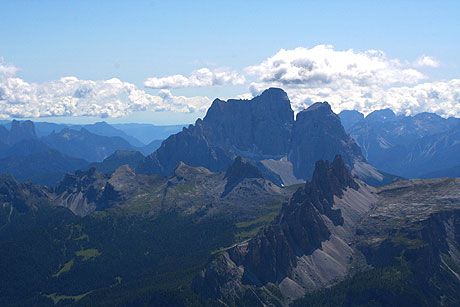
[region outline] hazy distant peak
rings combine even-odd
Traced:
[[[376,110],[372,112],[366,116],[366,120],[370,120],[383,121],[387,120],[392,119],[396,116],[392,109],[386,108],[387,109]]]

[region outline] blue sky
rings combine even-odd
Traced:
[[[107,80],[113,78],[129,83],[148,94],[156,96],[161,89],[144,87],[144,80],[181,74],[187,78],[195,70],[206,68],[212,71],[224,68],[245,77],[246,81],[204,86],[166,87],[172,95],[188,97],[228,98],[250,93],[250,82],[256,82],[255,88],[280,84],[263,82],[262,72],[247,76],[247,67],[257,65],[278,53],[281,49],[292,50],[298,47],[309,49],[319,45],[332,45],[335,51],[346,51],[352,49],[358,53],[373,50],[383,51],[389,61],[396,59],[408,67],[421,57],[427,56],[436,61],[437,65],[422,65],[411,67],[424,75],[406,86],[413,87],[420,83],[455,80],[460,77],[460,41],[458,37],[460,30],[460,1],[221,1],[2,1],[0,12],[0,55],[3,59],[3,64],[20,68],[13,76],[29,83],[41,84],[72,75],[80,80]],[[173,108],[164,114],[156,101],[156,113],[137,106],[127,114],[102,112],[108,121],[148,121],[162,124],[192,121],[203,114],[203,108],[194,107],[192,112],[178,112]],[[32,116],[46,116],[42,120],[55,120],[55,114],[64,114],[60,121],[76,120],[81,121],[93,121],[100,115],[96,112],[45,112],[41,109]],[[299,108],[317,96],[295,88],[291,90]],[[4,108],[4,117],[32,115]],[[456,96],[457,89],[450,83],[450,104],[459,103]],[[2,100],[0,96],[0,103],[22,103]],[[432,106],[430,110],[446,115]],[[407,111],[402,108],[400,112],[415,112],[416,108]],[[400,80],[392,83],[392,88],[400,84]],[[345,107],[336,101],[338,109]],[[385,106],[380,101],[375,107]],[[441,99],[438,104],[448,105]],[[388,90],[389,84],[380,86]],[[331,99],[344,99],[329,95]],[[362,111],[370,110],[367,104]]]

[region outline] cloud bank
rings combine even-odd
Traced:
[[[192,112],[203,111],[209,107],[211,100],[206,97],[193,97],[173,96],[170,92],[166,95],[151,95],[138,88],[133,84],[115,78],[107,80],[81,80],[75,77],[65,77],[58,80],[40,84],[36,83],[29,83],[15,76],[18,69],[11,65],[7,65],[0,61],[0,118],[44,117],[53,116],[80,116],[113,117],[122,117],[136,111],[143,111],[147,110],[160,111]]]
[[[246,81],[245,77],[240,75],[236,72],[223,68],[212,71],[207,68],[201,68],[201,69],[193,71],[189,77],[186,77],[180,74],[176,75],[158,78],[152,77],[145,80],[144,85],[145,87],[157,89],[179,88],[194,87],[198,87],[222,85],[237,85],[244,84]]]
[[[328,101],[336,112],[348,109],[355,109],[366,114],[378,109],[389,108],[400,114],[412,115],[422,112],[434,112],[442,116],[460,116],[460,79],[432,82],[418,69],[427,67],[434,69],[440,66],[440,61],[424,54],[412,62],[387,57],[383,51],[377,50],[360,51],[352,50],[336,50],[331,45],[319,45],[309,49],[301,47],[289,50],[283,49],[259,63],[247,67],[240,72],[227,68],[212,69],[204,68],[193,71],[189,76],[177,75],[147,78],[144,82],[145,87],[159,90],[157,95],[152,95],[132,84],[115,78],[107,80],[81,80],[75,77],[67,77],[40,84],[27,82],[16,76],[19,69],[13,65],[6,64],[0,57],[0,118],[22,117],[77,116],[121,117],[136,111],[151,110],[155,111],[204,112],[212,102],[208,97],[196,97],[174,96],[170,89],[192,87],[229,86],[247,84],[249,92],[234,96],[240,98],[249,99],[269,87],[280,87],[287,91],[295,111],[299,111],[318,101]]]
[[[395,59],[388,58],[383,51],[372,50],[360,52],[354,50],[336,51],[333,46],[325,45],[319,45],[310,49],[300,48],[289,50],[282,50],[260,63],[246,68],[246,72],[255,78],[249,88],[252,95],[256,95],[268,87],[281,87],[286,90],[292,102],[295,111],[299,111],[318,101],[328,101],[336,112],[348,109],[355,109],[366,114],[375,110],[385,108],[391,108],[397,113],[412,115],[422,112],[434,112],[443,116],[460,116],[460,79],[440,82],[425,82],[428,77],[413,67],[439,67],[440,63],[434,58],[427,56],[420,57],[415,63],[408,63]]]

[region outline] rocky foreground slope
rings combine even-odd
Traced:
[[[460,179],[413,180],[397,182],[391,185],[376,189],[351,176],[342,159],[338,155],[331,165],[323,161],[318,162],[311,182],[298,189],[273,222],[251,239],[226,250],[212,262],[194,279],[193,286],[198,293],[234,304],[269,305],[285,305],[308,294],[302,302],[308,305],[353,305],[367,303],[418,305],[437,304],[454,305],[459,302],[460,278]],[[403,277],[397,280],[385,280],[385,275],[359,275],[382,268],[391,268]],[[336,284],[330,291],[330,302],[326,293],[315,297],[314,292]],[[356,275],[359,280],[348,281]],[[382,300],[387,294],[389,301]],[[334,295],[340,296],[333,302]]]

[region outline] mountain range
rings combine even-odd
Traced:
[[[56,185],[65,173],[86,168],[91,162],[96,163],[108,158],[117,151],[138,151],[137,156],[143,158],[145,154],[149,154],[160,146],[162,140],[155,140],[146,145],[134,138],[104,122],[96,123],[92,125],[78,126],[38,122],[13,120],[4,126],[0,126],[0,167],[1,173],[11,174],[19,180],[23,181],[28,179],[35,183],[47,185]],[[131,162],[125,161],[115,167],[109,168],[113,171],[119,166]],[[113,163],[113,158],[107,162],[107,164]],[[103,167],[105,172],[109,169]],[[135,144],[142,146],[137,148]],[[161,126],[152,126],[156,128]]]
[[[432,113],[421,113],[414,116],[395,115],[391,109],[385,109],[372,112],[366,116],[356,111],[342,111],[339,115],[348,132],[360,146],[364,156],[370,164],[380,170],[408,178],[429,177],[431,173],[443,170],[445,174],[452,176],[460,176],[459,172],[455,172],[455,168],[460,162],[460,157],[455,153],[459,152],[460,134],[460,119],[451,117],[446,119]]]
[[[437,305],[454,306],[459,301],[460,229],[460,183],[458,179],[403,180],[375,189],[352,175],[339,154],[331,163],[321,160],[316,163],[311,181],[282,189],[264,178],[262,172],[246,159],[238,156],[224,172],[214,173],[202,167],[191,167],[181,162],[169,176],[137,174],[128,166],[122,166],[111,174],[102,174],[94,168],[67,174],[56,188],[41,188],[30,183],[20,183],[6,175],[0,177],[0,200],[3,204],[0,213],[0,266],[2,277],[0,303],[4,305],[89,305],[140,305],[216,306],[229,305],[258,306],[313,305],[401,305],[410,306]]]
[[[460,178],[404,179],[402,175],[424,177],[457,173],[459,124],[457,118],[444,119],[432,114],[397,116],[390,110],[377,111],[365,116],[357,111],[345,111],[336,116],[327,102],[318,102],[295,115],[284,90],[271,88],[251,100],[215,100],[204,118],[157,143],[160,147],[147,155],[137,147],[118,128],[102,123],[76,129],[67,126],[39,135],[32,121],[14,121],[0,127],[0,171],[0,197],[0,306],[79,306],[457,306],[460,298]],[[144,126],[126,125],[134,130]]]

